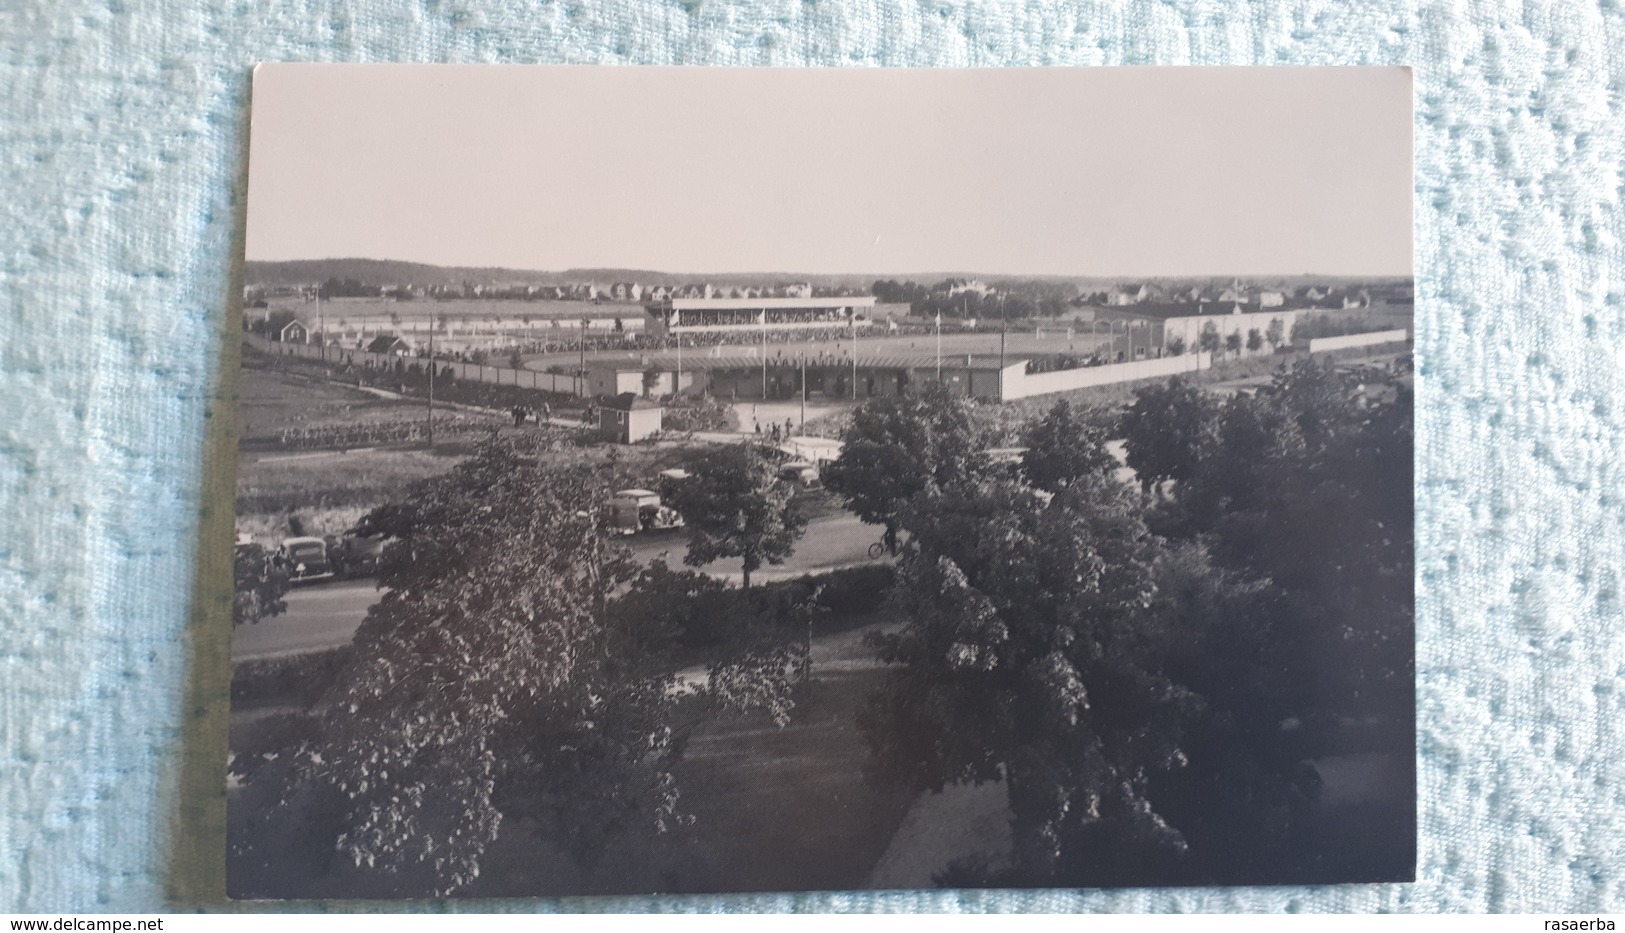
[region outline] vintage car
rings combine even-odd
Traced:
[[[274,559],[287,571],[290,583],[303,583],[332,578],[334,574],[326,541],[315,537],[292,537],[283,539]]]
[[[329,553],[334,572],[339,576],[347,578],[373,575],[377,572],[379,560],[387,539],[384,535],[371,535],[347,534],[329,541]]]
[[[821,477],[817,466],[809,462],[800,460],[784,462],[779,466],[778,477],[781,481],[791,483],[801,488],[809,489],[818,488],[821,484]]]
[[[639,488],[620,490],[614,494],[606,508],[606,523],[613,532],[626,535],[675,529],[683,527],[683,520],[676,511],[664,505],[659,495],[653,491]]]

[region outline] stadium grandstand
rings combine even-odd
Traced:
[[[646,331],[657,338],[685,334],[716,334],[756,330],[775,331],[805,331],[835,327],[868,328],[876,300],[873,296],[713,299],[669,299],[646,306]]]

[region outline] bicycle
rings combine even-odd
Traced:
[[[874,560],[879,559],[887,550],[885,543],[882,541],[877,541],[869,546],[867,550],[869,559]]]

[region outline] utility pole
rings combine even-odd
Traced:
[[[673,390],[673,396],[680,395],[682,390],[681,382],[682,372],[682,335],[680,333],[676,335],[677,343],[677,352],[676,375]]]
[[[579,363],[577,379],[577,390],[579,396],[585,398],[585,379],[586,375],[585,356],[589,320],[585,316],[581,320],[581,336],[579,346]]]
[[[762,364],[762,398],[764,402],[768,399],[767,384],[767,321],[765,307],[760,313],[760,318],[762,329],[761,360]]]
[[[936,313],[935,325],[936,323],[936,357],[937,381],[941,384],[942,378],[942,354],[941,331],[941,313],[940,310]]]
[[[800,424],[804,432],[805,420],[806,392],[806,362],[804,352],[798,352],[798,359],[800,366]]]
[[[434,445],[434,436],[433,413],[435,375],[436,367],[434,344],[434,321],[431,315],[429,335],[429,358],[428,362],[429,372],[427,410],[427,432],[428,446],[432,449]]]
[[[325,311],[321,300],[320,287],[318,284],[315,294],[318,316],[318,324],[321,343],[321,358],[325,365],[326,359]]]
[[[855,402],[858,397],[857,393],[858,373],[858,338],[857,313],[855,305],[851,310],[852,340],[852,397]]]
[[[1007,325],[1007,313],[1001,303],[1001,336],[999,362],[1000,373],[1001,393],[1002,395],[1002,384],[1003,372],[1006,361],[1006,345],[1008,328]]]

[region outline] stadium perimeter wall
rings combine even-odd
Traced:
[[[500,385],[511,385],[572,395],[581,395],[577,377],[494,365],[440,360],[437,371],[443,372],[449,368],[457,379]],[[323,359],[332,364],[371,365],[376,368],[391,368],[398,362],[425,365],[427,361],[419,358],[327,347],[325,357],[321,345],[281,341],[271,341],[257,335],[244,334],[244,342],[267,354],[293,356],[309,359]]]
[[[1091,387],[1163,376],[1170,376],[1207,369],[1212,365],[1211,354],[1203,351],[1177,356],[1034,374],[1009,371],[1005,373],[1002,399],[1006,401]]]
[[[1308,349],[1311,354],[1320,352],[1393,343],[1404,343],[1410,339],[1409,331],[1402,329],[1391,330],[1332,337],[1314,338],[1308,341]]]

